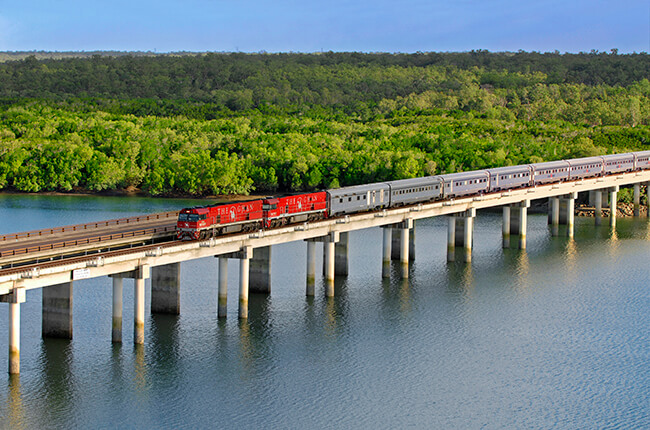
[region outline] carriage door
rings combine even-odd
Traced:
[[[369,191],[367,191],[367,199],[366,197],[367,206],[370,206],[371,204],[371,192]]]
[[[376,200],[376,192],[374,189],[372,192],[372,203],[374,207]]]

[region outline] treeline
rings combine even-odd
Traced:
[[[317,118],[288,114],[251,111],[235,116],[207,121],[176,117],[117,115],[104,112],[80,113],[34,104],[4,108],[0,114],[0,187],[32,192],[81,188],[96,191],[130,187],[140,188],[151,194],[244,194],[254,191],[292,191],[325,188],[466,170],[643,149],[650,141],[650,127],[601,127],[577,126],[563,122],[513,121],[477,117],[472,113],[457,111],[448,114],[436,111],[393,111],[387,116],[364,122],[344,117]]]
[[[461,54],[369,54],[347,53],[299,54],[216,54],[173,56],[94,56],[86,59],[40,60],[32,58],[0,64],[0,188],[34,192],[49,190],[110,190],[135,186],[151,194],[244,194],[254,191],[298,191],[557,159],[645,149],[650,142],[650,90],[648,54],[591,53],[587,54],[490,53],[481,51]]]

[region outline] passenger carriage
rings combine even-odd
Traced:
[[[346,214],[379,209],[390,206],[390,186],[386,183],[375,183],[373,184],[361,185],[327,190],[328,196],[329,212],[330,216],[337,216]]]
[[[633,153],[635,160],[635,170],[643,170],[650,169],[650,151],[639,151]]]
[[[443,182],[441,177],[437,176],[430,176],[426,177],[400,180],[388,182],[390,189],[390,205],[391,207],[418,203],[440,199],[442,195]]]
[[[588,177],[592,177],[601,176],[604,172],[604,162],[602,157],[588,157],[584,158],[567,160],[570,166],[569,175],[570,179],[578,179]]]
[[[462,172],[443,175],[441,177],[444,184],[444,189],[443,194],[444,198],[451,198],[466,195],[483,193],[489,191],[489,175],[487,171],[483,170],[484,171]]]
[[[510,189],[530,186],[532,182],[532,168],[528,165],[522,165],[518,166],[509,166],[490,169],[487,170],[489,177],[489,192],[495,192]]]
[[[613,154],[601,156],[604,162],[604,174],[611,174],[635,170],[635,158],[633,153],[626,154]]]
[[[533,185],[538,185],[547,183],[560,182],[565,181],[569,179],[569,169],[570,167],[567,161],[552,161],[550,162],[536,163],[530,165],[533,170]]]

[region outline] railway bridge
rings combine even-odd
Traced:
[[[207,257],[218,257],[218,317],[225,317],[227,308],[227,259],[239,259],[239,318],[248,318],[248,292],[271,294],[271,249],[274,244],[303,240],[306,244],[306,296],[315,295],[316,263],[316,243],[323,243],[325,295],[334,296],[334,276],[348,274],[347,254],[348,232],[373,227],[383,227],[382,262],[376,264],[383,277],[390,277],[390,260],[400,260],[401,277],[408,278],[408,261],[413,259],[413,230],[415,220],[439,216],[448,216],[447,260],[471,261],[474,219],[478,209],[503,207],[503,247],[526,248],[527,215],[531,200],[548,199],[548,217],[552,236],[566,232],[566,237],[573,238],[574,203],[580,192],[588,192],[595,208],[595,224],[601,224],[603,201],[615,208],[619,187],[634,186],[635,216],[639,213],[641,184],[650,183],[650,170],[544,185],[362,213],[255,232],[231,234],[200,241],[177,241],[174,234],[177,212],[171,212],[0,236],[0,301],[8,303],[8,369],[10,374],[18,374],[20,367],[20,304],[26,301],[26,290],[42,288],[42,337],[72,338],[72,293],[74,283],[84,279],[109,276],[112,280],[112,342],[122,342],[123,279],[134,279],[134,344],[144,344],[145,279],[151,278],[151,313],[180,313],[180,262]],[[609,224],[615,226],[617,211],[611,210]]]

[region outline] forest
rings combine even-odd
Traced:
[[[360,53],[270,54],[216,53],[149,55],[93,55],[55,58],[31,55],[18,59],[5,55],[0,65],[0,189],[26,192],[139,190],[151,195],[205,195],[300,191],[549,160],[646,149],[650,143],[650,57],[645,53],[620,55],[615,51],[576,54],[474,51],[465,53],[366,54]]]

